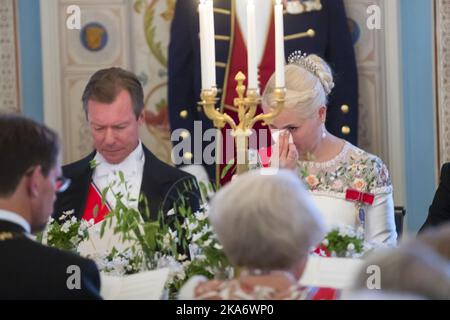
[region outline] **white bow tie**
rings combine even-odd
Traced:
[[[99,177],[102,176],[107,176],[111,177],[116,176],[118,177],[119,172],[123,173],[125,177],[125,180],[130,177],[137,173],[137,168],[136,164],[132,164],[122,163],[115,165],[114,165],[107,163],[100,163],[95,169],[96,173]]]

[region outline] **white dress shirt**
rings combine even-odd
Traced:
[[[0,209],[0,220],[10,222],[20,226],[26,231],[26,233],[30,234],[31,230],[30,224],[21,216],[15,213],[6,210]]]
[[[111,188],[106,195],[106,199],[109,205],[114,208],[116,204],[116,199],[114,194],[122,193],[124,196],[122,200],[126,206],[137,209],[141,185],[142,182],[145,157],[141,141],[139,143],[135,150],[123,161],[118,164],[110,164],[105,159],[98,151],[94,158],[96,165],[93,175],[93,181],[101,193],[106,187],[110,186]],[[120,183],[119,171],[123,173],[126,185]]]

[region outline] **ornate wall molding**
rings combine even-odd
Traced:
[[[12,0],[0,0],[0,112],[12,113],[13,112],[20,112],[19,78],[18,53],[16,22],[16,1]]]
[[[81,96],[85,85],[92,74],[99,69],[112,66],[118,66],[130,70],[130,2],[125,0],[58,0],[56,1],[41,1],[41,28],[43,55],[44,101],[44,115],[45,123],[57,131],[63,139],[64,164],[79,159],[92,151],[92,145],[81,103]],[[68,5],[79,5],[81,12],[81,30],[71,30],[66,27],[67,11]]]
[[[404,205],[404,170],[403,133],[400,64],[400,57],[399,6],[398,1],[386,0],[344,0],[355,46],[359,80],[359,114],[358,143],[361,148],[377,155],[388,165],[395,188],[394,198],[396,205]],[[374,4],[380,7],[382,12],[382,28],[378,30],[369,30],[366,25],[367,17],[367,8]]]
[[[54,1],[41,1],[41,19],[43,58],[44,96],[44,114],[45,122],[60,134],[64,143],[64,163],[72,162],[84,156],[92,150],[92,144],[80,100],[83,89],[91,75],[99,69],[111,66],[118,66],[134,71],[144,85],[146,109],[146,124],[140,132],[141,140],[163,161],[170,162],[171,146],[169,135],[166,94],[167,88],[167,76],[166,55],[169,37],[170,21],[173,11],[174,2],[161,0],[150,1],[126,0],[56,0]],[[81,8],[81,30],[70,30],[66,28],[66,6],[75,4]],[[151,21],[151,28],[144,28]]]
[[[436,79],[437,101],[438,111],[437,109],[438,124],[439,164],[441,165],[446,162],[450,162],[450,0],[437,0],[435,11],[436,15],[435,20],[437,58]]]

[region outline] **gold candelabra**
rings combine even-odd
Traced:
[[[249,137],[252,133],[251,129],[257,122],[262,121],[268,126],[274,118],[280,114],[284,106],[285,92],[285,88],[279,88],[275,89],[275,95],[276,105],[270,113],[256,115],[257,107],[261,102],[261,97],[257,89],[253,89],[249,88],[245,97],[246,87],[244,84],[246,77],[241,71],[234,77],[238,84],[236,88],[237,96],[234,100],[234,105],[237,109],[239,122],[238,125],[231,116],[216,109],[215,105],[216,103],[217,89],[202,90],[200,106],[202,105],[205,113],[208,118],[212,120],[215,127],[221,129],[227,124],[231,127],[232,131],[231,133],[236,142],[236,153],[237,173],[238,175],[248,171],[248,141]]]

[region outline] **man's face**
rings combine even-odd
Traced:
[[[40,166],[35,169],[37,171],[33,174],[34,184],[34,196],[31,202],[31,208],[32,212],[31,217],[31,228],[33,233],[42,231],[45,227],[51,214],[53,213],[54,203],[56,199],[56,193],[58,189],[57,179],[61,176],[62,172],[60,164],[60,159],[58,159],[56,164],[49,172],[47,176],[43,175],[42,170]]]
[[[87,117],[93,140],[95,149],[111,164],[117,164],[125,160],[132,151],[137,147],[139,139],[138,135],[139,127],[143,122],[143,112],[137,120],[133,110],[131,97],[128,91],[122,90],[117,96],[115,100],[110,104],[89,100],[87,106]]]

